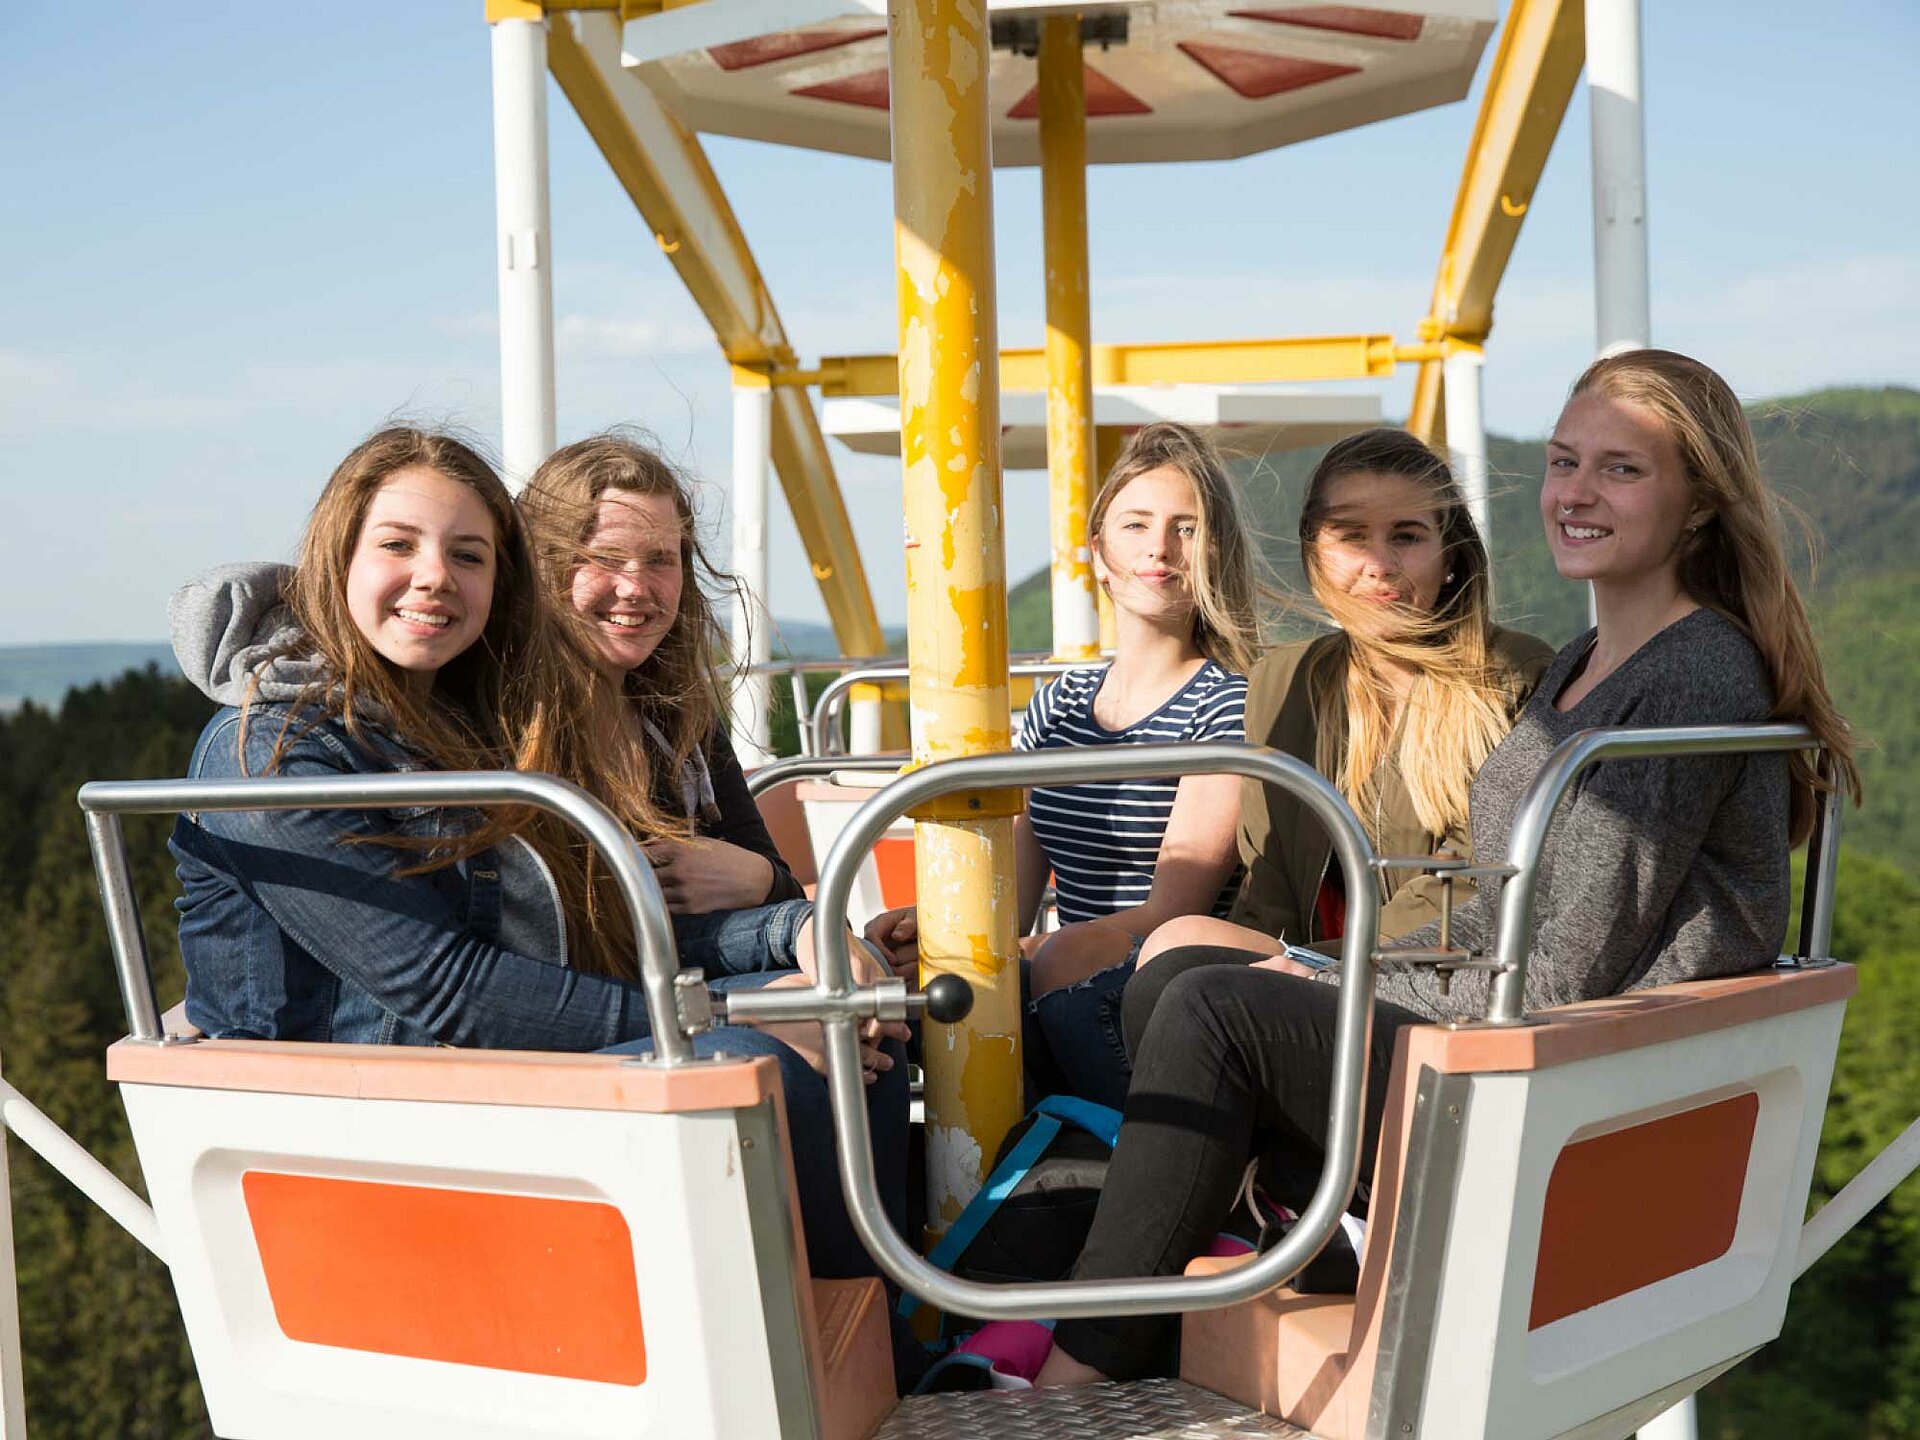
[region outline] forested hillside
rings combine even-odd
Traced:
[[[1872,796],[1866,818],[1850,817],[1834,948],[1861,967],[1859,995],[1848,1015],[1816,1180],[1823,1194],[1840,1188],[1920,1107],[1920,889],[1912,856],[1919,838],[1912,672],[1920,659],[1920,592],[1905,551],[1920,535],[1920,394],[1840,391],[1758,410],[1769,465],[1828,538],[1826,558],[1812,591],[1836,690],[1860,732],[1876,744],[1867,765]],[[85,778],[180,774],[209,706],[183,683],[147,670],[71,693],[57,712],[29,704],[0,725],[0,1069],[14,1086],[139,1188],[122,1109],[103,1076],[102,1050],[125,1029],[74,791]],[[166,1440],[209,1433],[165,1269],[17,1142],[9,1145],[29,1418],[38,1440]],[[1914,1181],[1797,1285],[1785,1335],[1702,1397],[1702,1434],[1710,1440],[1920,1440],[1920,1181]],[[1538,443],[1496,442],[1492,454],[1504,477],[1494,522],[1506,610],[1557,642],[1582,624],[1580,595],[1550,575],[1532,506],[1542,456]],[[134,818],[127,827],[163,1004],[180,996],[164,820]],[[1281,456],[1250,478],[1266,532],[1286,538],[1310,456]],[[1045,579],[1021,586],[1014,599],[1015,647],[1045,648]],[[1293,564],[1289,545],[1277,537],[1272,550],[1283,572]]]

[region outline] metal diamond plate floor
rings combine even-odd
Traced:
[[[873,1440],[1235,1440],[1239,1437],[1293,1437],[1297,1440],[1313,1440],[1307,1432],[1200,1388],[1172,1379],[1065,1389],[974,1392],[913,1397],[903,1400]]]

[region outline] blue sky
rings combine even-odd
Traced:
[[[479,0],[334,9],[264,5],[9,7],[0,13],[0,116],[9,203],[0,252],[0,476],[12,521],[0,535],[0,644],[157,637],[170,589],[205,564],[288,553],[320,484],[344,450],[390,414],[464,423],[493,441],[498,418],[489,49]],[[1920,76],[1920,9],[1906,0],[1645,6],[1654,339],[1711,361],[1751,398],[1846,382],[1920,384],[1920,208],[1913,98]],[[1474,110],[1474,101],[1219,165],[1097,167],[1089,180],[1096,338],[1146,341],[1373,329],[1409,336],[1423,310]],[[561,438],[621,421],[646,425],[684,462],[725,484],[729,432],[727,374],[702,321],[556,89],[550,107]],[[889,175],[875,163],[717,138],[707,144],[802,355],[893,348]],[[1585,88],[1575,98],[1501,292],[1485,380],[1490,426],[1509,434],[1542,434],[1593,343]],[[1011,171],[996,182],[1002,343],[1038,345],[1042,310],[1037,172]],[[897,465],[836,454],[883,619],[903,615]],[[1044,564],[1044,477],[1007,477],[1010,575]],[[823,618],[797,542],[776,498],[772,607],[781,617]],[[1384,389],[1389,414],[1405,407],[1403,380]],[[725,530],[718,488],[709,522]]]

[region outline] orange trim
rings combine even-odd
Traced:
[[[338,1348],[628,1386],[644,1383],[647,1367],[629,1227],[616,1207],[604,1203],[249,1170],[241,1181],[275,1315],[288,1339]]]
[[[1539,1012],[1540,1023],[1518,1028],[1446,1030],[1437,1026],[1410,1027],[1410,1063],[1449,1073],[1528,1071],[1677,1040],[1848,999],[1856,992],[1857,978],[1852,966],[1840,964],[1802,972],[1760,973],[1672,985]]]
[[[883,905],[890,909],[915,904],[916,886],[914,863],[914,841],[909,837],[884,837],[876,843],[872,852]]]
[[[701,1063],[668,1069],[640,1064],[625,1056],[273,1041],[205,1040],[193,1044],[161,1046],[123,1040],[108,1048],[107,1071],[113,1082],[368,1099],[537,1106],[551,1108],[673,1113],[750,1108],[778,1091],[777,1072],[771,1059]]]
[[[1748,1093],[1567,1145],[1560,1153],[1548,1182],[1529,1324],[1532,1330],[1720,1258],[1732,1247],[1759,1110],[1759,1095]]]

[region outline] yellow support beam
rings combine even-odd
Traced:
[[[1514,0],[1493,60],[1449,223],[1428,316],[1419,329],[1424,341],[1439,342],[1451,338],[1475,344],[1483,343],[1492,326],[1494,298],[1585,60],[1584,0]],[[1407,427],[1433,445],[1444,442],[1442,383],[1438,358],[1422,364]]]
[[[1249,384],[1386,378],[1400,365],[1440,357],[1440,346],[1428,343],[1402,344],[1386,333],[1352,335],[1139,344],[1100,344],[1091,346],[1091,374],[1094,385],[1211,384]],[[820,386],[823,396],[884,396],[898,393],[897,357],[881,355],[823,357],[815,369],[776,369],[771,378],[777,387]],[[1047,391],[1049,384],[1046,350],[1014,349],[1000,352],[999,387],[1007,391]]]
[[[896,381],[901,399],[913,747],[916,764],[1010,747],[1008,645],[1001,485],[987,61],[987,0],[889,0],[889,49],[899,337]],[[1013,818],[1018,797],[969,796],[957,807],[915,817],[916,886],[922,977],[949,970],[969,979],[976,999],[968,1018],[925,1039],[928,1214],[933,1233],[944,1232],[977,1190],[1023,1106]]]
[[[1063,660],[1094,660],[1099,652],[1099,616],[1086,527],[1094,491],[1093,389],[1086,172],[1085,70],[1079,14],[1052,14],[1041,20],[1037,57],[1046,296],[1047,454],[1050,488],[1050,559],[1053,656]]]
[[[793,352],[740,226],[696,137],[683,127],[639,78],[625,71],[620,59],[622,10],[616,7],[553,16],[549,28],[549,69],[708,321],[725,356],[735,364],[766,372],[793,366]],[[823,434],[806,395],[784,386],[773,395],[772,457],[843,655],[864,656],[884,654],[885,641]]]

